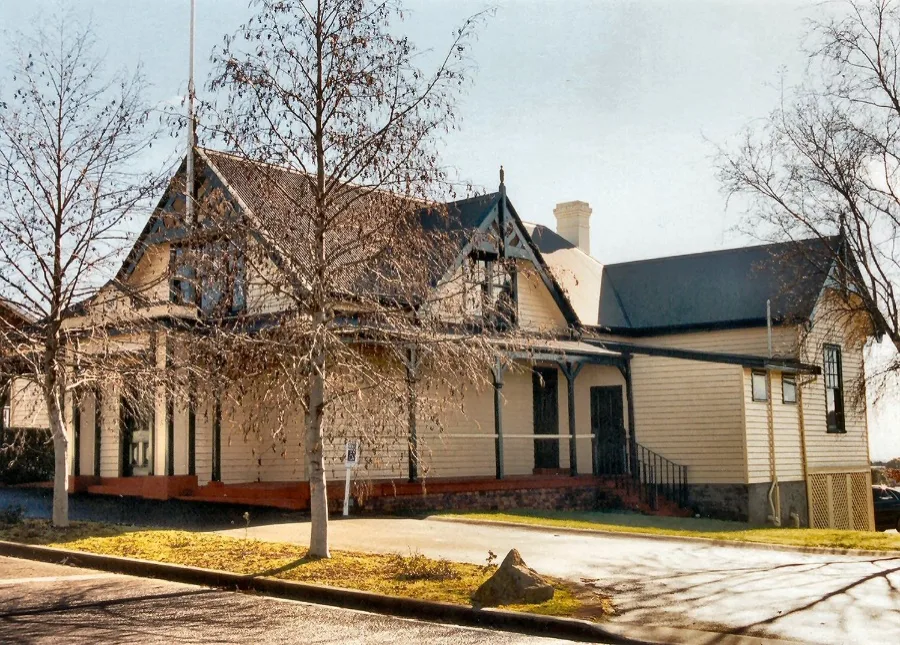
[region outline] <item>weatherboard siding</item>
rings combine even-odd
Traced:
[[[722,353],[743,354],[761,356],[768,356],[768,335],[766,327],[750,327],[746,328],[680,333],[654,336],[632,339],[635,344],[658,347],[675,348]],[[773,326],[773,353],[777,356],[792,356],[796,354],[798,339],[797,327],[792,325]]]
[[[199,485],[205,485],[211,480],[212,472],[212,445],[214,414],[213,398],[210,394],[199,392],[195,412],[195,439],[196,443],[195,458],[196,473]]]
[[[869,469],[867,422],[865,404],[857,404],[854,390],[862,381],[864,374],[864,347],[862,339],[849,330],[845,320],[829,314],[827,299],[823,299],[818,305],[811,329],[804,339],[802,359],[807,362],[823,366],[823,344],[834,344],[841,347],[846,426],[846,433],[827,433],[824,375],[806,379],[803,389],[804,416],[808,465],[809,470],[848,469]]]
[[[121,475],[121,456],[119,400],[119,392],[115,387],[105,386],[101,390],[101,452],[100,475],[104,477],[117,477]]]
[[[419,474],[423,477],[489,477],[495,474],[494,424],[493,411],[493,389],[488,387],[481,388],[469,387],[464,391],[462,404],[448,410],[442,415],[440,425],[420,418],[418,429],[420,461]],[[522,399],[527,396],[530,412],[530,375],[527,384],[523,373],[508,373],[505,377],[503,405],[504,415],[510,417],[508,433],[531,433],[531,419],[524,416],[521,410],[509,404],[513,400],[521,407]],[[505,456],[504,466],[512,474],[526,474],[525,462],[530,458],[525,454],[524,442],[520,440],[510,440],[509,451]]]
[[[96,402],[94,396],[90,394],[83,397],[79,403],[80,425],[79,431],[80,435],[79,451],[80,455],[79,466],[79,471],[80,475],[93,475],[99,473],[94,473],[95,429],[95,418]]]
[[[786,404],[782,402],[782,372],[772,371],[771,376],[772,408],[776,474],[779,481],[803,481],[803,461],[798,409],[798,404]],[[771,482],[772,478],[768,422],[767,403],[763,401],[752,401],[752,369],[743,369],[745,422],[747,449],[748,483]]]
[[[248,429],[247,424],[247,412],[229,401],[223,401],[221,415],[221,480],[226,483],[255,482],[259,480],[258,456],[261,446],[259,434]]]
[[[12,381],[9,398],[10,404],[10,427],[17,428],[49,428],[49,419],[46,403],[44,399],[42,389],[38,383],[32,379],[24,378],[17,378]]]
[[[709,363],[661,357],[635,356],[632,361],[632,376],[635,422],[635,434],[637,442],[678,464],[687,466],[689,483],[744,483],[746,479],[741,371],[739,366]]]
[[[170,246],[167,242],[147,247],[128,279],[129,286],[138,292],[142,297],[152,303],[168,302],[170,298],[169,276]],[[122,299],[123,304],[127,301]]]
[[[518,279],[518,310],[519,326],[523,329],[530,331],[545,331],[566,329],[568,325],[556,302],[536,271],[533,267],[520,264]]]

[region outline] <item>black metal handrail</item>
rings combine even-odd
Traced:
[[[630,491],[635,490],[643,501],[656,511],[661,496],[683,507],[688,507],[688,487],[687,466],[678,464],[652,450],[634,442],[630,442],[630,447],[619,442],[604,445],[598,441],[598,433],[594,432],[594,474],[601,477],[612,479],[618,487],[626,488]]]

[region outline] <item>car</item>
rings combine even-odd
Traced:
[[[873,492],[874,513],[876,530],[881,531],[895,528],[900,532],[900,491],[884,486],[872,486]]]

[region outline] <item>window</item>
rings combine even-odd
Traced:
[[[873,496],[875,501],[886,501],[891,502],[897,499],[893,493],[888,489],[884,487],[873,487]]]
[[[179,246],[173,249],[172,256],[173,277],[171,282],[170,297],[172,303],[182,305],[197,305],[197,293],[196,286],[197,280],[196,269],[187,257],[189,248]]]
[[[823,364],[826,399],[826,413],[827,431],[831,433],[845,433],[844,404],[842,374],[841,350],[839,346],[833,345],[825,345],[823,351]]]
[[[172,257],[172,269],[173,275],[170,290],[170,298],[173,303],[198,306],[205,315],[227,315],[241,312],[246,307],[246,269],[244,257],[226,241],[219,240],[206,243],[201,246],[173,246]]]
[[[768,400],[766,380],[766,373],[759,371],[753,371],[751,376],[752,380],[752,401],[759,401],[763,402]]]
[[[478,283],[480,291],[480,302],[475,308],[480,312],[483,322],[487,325],[497,329],[506,329],[515,324],[517,317],[517,307],[515,289],[515,277],[513,272],[494,256],[476,255],[473,259],[472,269],[474,280]]]
[[[786,404],[793,404],[797,403],[797,397],[796,380],[795,376],[791,375],[782,374],[782,401]]]

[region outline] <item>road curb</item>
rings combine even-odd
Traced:
[[[246,575],[201,568],[10,542],[0,541],[0,556],[5,556],[100,570],[109,572],[204,586],[255,592],[274,597],[360,610],[406,618],[432,621],[470,627],[508,631],[529,635],[617,645],[645,645],[659,641],[638,640],[607,630],[600,625],[580,620],[491,609],[483,610],[454,604],[383,595],[370,592]]]
[[[475,525],[508,527],[554,533],[595,534],[610,536],[616,536],[675,542],[699,543],[709,546],[720,546],[750,549],[826,555],[839,555],[873,557],[882,557],[890,559],[900,559],[900,551],[889,551],[798,546],[735,541],[710,538],[642,533],[638,532],[553,526],[521,523],[499,520],[489,520],[442,516],[427,516],[428,520]]]

